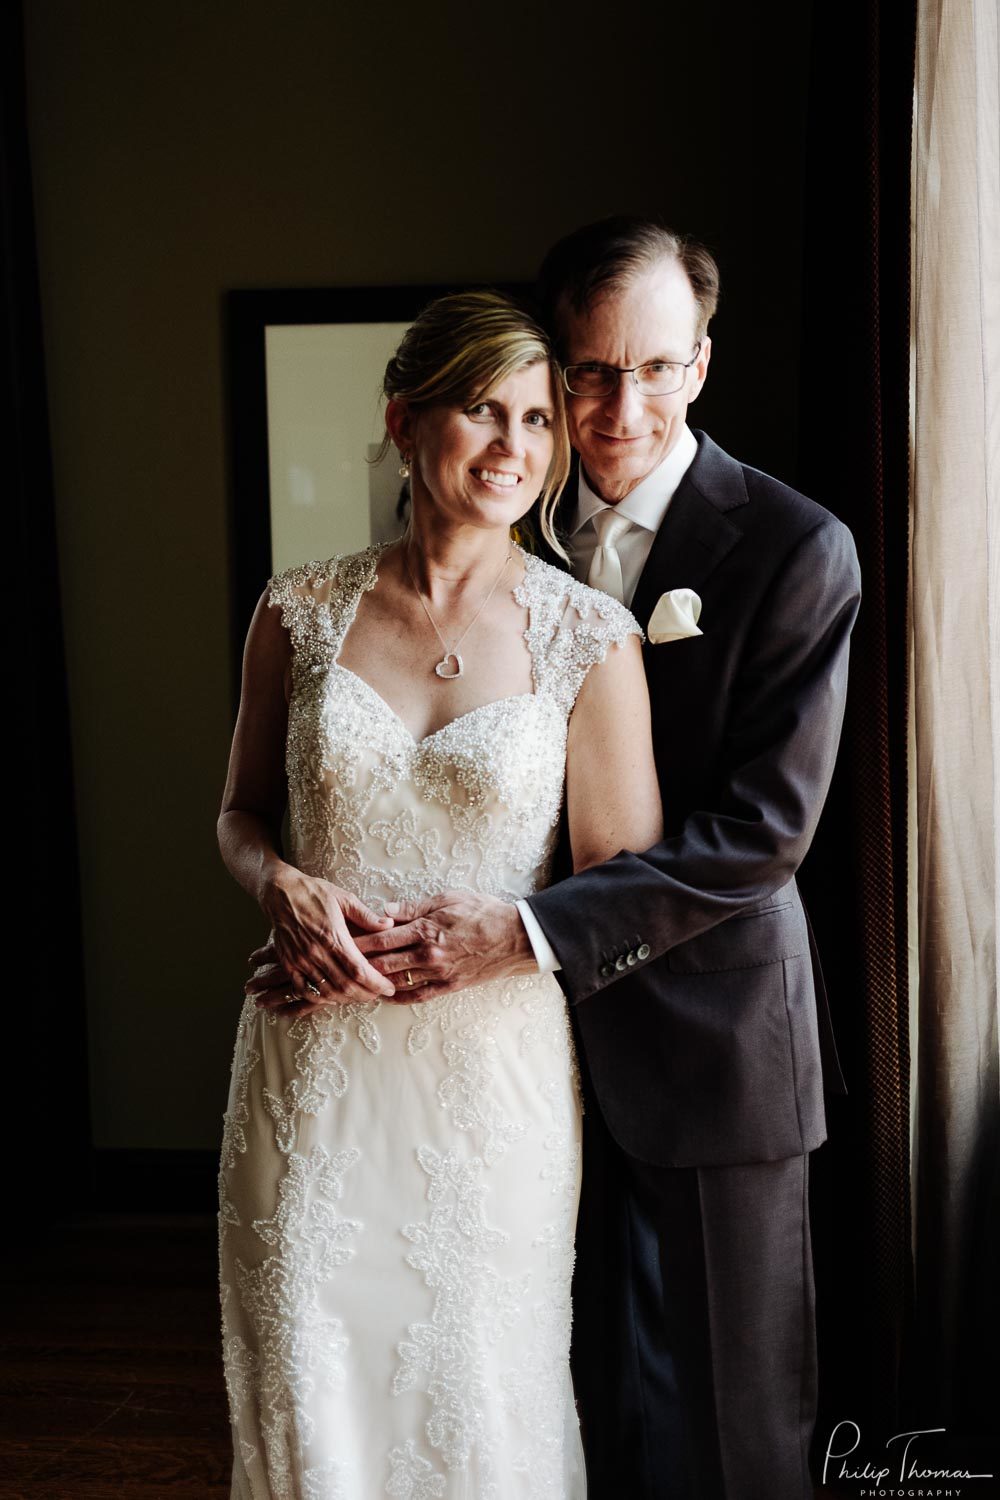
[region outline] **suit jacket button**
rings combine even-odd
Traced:
[[[624,956],[620,956],[615,963],[615,970],[623,973],[626,968],[626,960]]]
[[[635,965],[637,961],[637,955],[635,951],[630,951],[626,957],[626,962],[629,967],[631,967]]]
[[[650,946],[646,943],[642,943],[637,950],[637,957],[640,961],[649,958],[651,951]]]
[[[600,970],[600,976],[604,978],[610,978],[615,971],[612,965],[605,963]]]

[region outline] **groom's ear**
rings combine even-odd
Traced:
[[[700,392],[705,382],[711,355],[712,341],[707,334],[703,339],[696,363],[692,368],[692,373],[695,377],[688,400],[690,402],[695,400]]]
[[[385,415],[386,428],[390,438],[401,454],[408,454],[412,452],[415,426],[415,415],[408,403],[398,398],[391,398],[387,404]]]

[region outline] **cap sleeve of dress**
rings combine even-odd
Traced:
[[[601,591],[577,581],[569,575],[533,556],[526,559],[526,574],[516,596],[529,608],[529,627],[524,634],[531,654],[536,691],[553,696],[569,716],[589,669],[604,660],[612,646],[621,646],[632,634],[644,638],[637,620],[622,603]]]
[[[339,558],[335,557],[325,561],[311,561],[282,570],[268,580],[268,605],[279,608],[282,623],[289,632],[293,650],[293,670],[322,669],[330,664],[336,654],[337,644],[329,604]]]

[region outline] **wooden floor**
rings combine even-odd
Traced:
[[[182,1496],[229,1500],[230,1440],[221,1368],[215,1220],[208,1217],[96,1217],[78,1219],[53,1231],[28,1255],[0,1267],[3,1339],[0,1349],[0,1496],[5,1500],[168,1500]]]

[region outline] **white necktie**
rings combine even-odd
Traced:
[[[621,561],[617,548],[618,541],[632,526],[631,520],[626,516],[619,514],[614,507],[607,507],[595,515],[593,522],[598,538],[598,544],[592,556],[587,582],[590,586],[600,589],[624,603],[624,591]]]

